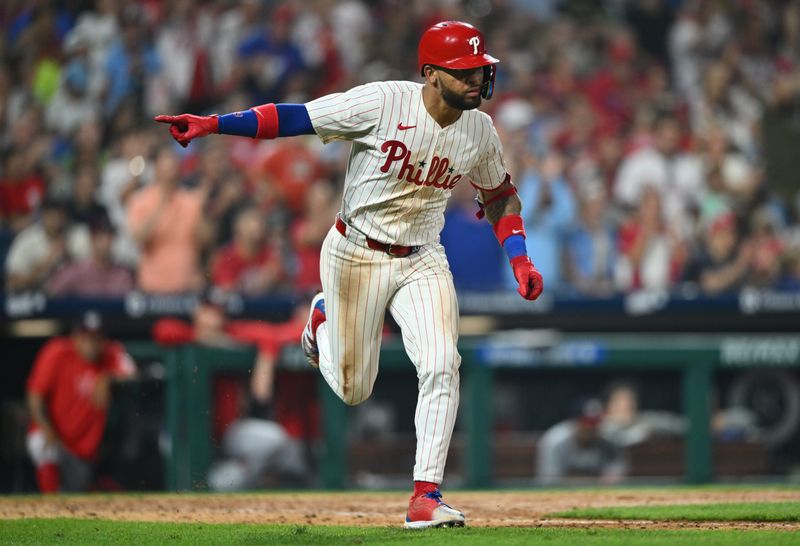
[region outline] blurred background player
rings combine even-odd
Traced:
[[[604,415],[603,404],[598,398],[580,399],[575,405],[572,418],[558,423],[546,431],[540,439],[537,449],[537,479],[541,484],[550,485],[574,479],[597,478],[604,484],[614,484],[622,480],[627,472],[628,465],[621,447],[604,438],[600,433],[599,428]]]
[[[100,314],[87,311],[74,326],[70,336],[53,338],[43,346],[36,358],[27,383],[27,398],[31,419],[27,440],[28,450],[36,468],[36,477],[39,488],[43,493],[87,491],[92,484],[92,469],[104,431],[110,401],[112,381],[130,379],[135,373],[134,363],[120,343],[107,339],[103,332]]]
[[[295,344],[304,327],[309,299],[300,299],[292,317],[285,322],[273,323],[251,320],[232,320],[226,315],[222,297],[210,291],[196,305],[190,322],[175,318],[161,318],[153,325],[153,337],[157,343],[167,346],[195,343],[208,346],[229,347],[240,345],[254,345],[258,351],[252,372],[245,383],[241,374],[216,374],[212,382],[213,440],[219,443],[221,458],[209,470],[208,482],[211,489],[229,491],[271,486],[290,486],[309,485],[308,464],[309,444],[318,434],[318,409],[315,380],[311,375],[276,371],[277,360],[286,346]]]

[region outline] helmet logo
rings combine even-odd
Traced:
[[[480,43],[480,38],[477,36],[472,36],[468,41],[469,44],[473,46],[473,54],[476,55],[478,54],[478,47]]]

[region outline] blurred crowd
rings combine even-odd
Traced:
[[[265,142],[235,137],[210,137],[181,149],[152,118],[154,114],[232,112],[267,102],[301,102],[371,80],[419,79],[416,69],[416,44],[424,28],[443,19],[469,20],[484,31],[489,52],[500,59],[495,97],[482,107],[493,116],[505,148],[506,163],[522,197],[530,253],[554,293],[605,296],[645,289],[711,295],[735,292],[746,286],[800,290],[800,194],[794,179],[800,147],[800,2],[773,0],[503,0],[483,1],[315,0],[301,3],[260,0],[65,0],[7,0],[0,8],[0,249],[6,292],[43,291],[54,296],[120,296],[133,289],[162,294],[194,292],[213,286],[251,296],[314,291],[319,285],[319,248],[337,209],[349,148],[345,142],[323,146],[312,136]],[[487,222],[475,218],[474,190],[466,183],[454,189],[442,237],[458,289],[493,290],[516,284]]]

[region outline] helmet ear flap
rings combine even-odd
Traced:
[[[483,67],[483,83],[481,91],[481,96],[487,100],[491,98],[493,94],[496,73],[496,69],[495,65],[487,65]]]

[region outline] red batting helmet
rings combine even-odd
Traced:
[[[484,83],[481,95],[486,99],[490,98],[493,90],[495,73],[494,64],[500,61],[485,52],[485,41],[482,33],[475,27],[467,23],[456,21],[446,21],[435,24],[424,32],[420,40],[418,50],[418,68],[422,76],[425,64],[450,69],[465,69],[481,67],[485,67]]]

